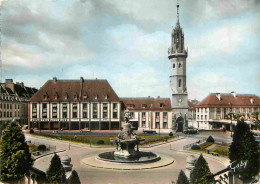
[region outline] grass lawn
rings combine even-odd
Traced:
[[[106,136],[88,135],[64,135],[40,134],[42,135],[36,134],[30,134],[32,135],[41,136],[56,139],[66,140],[69,141],[83,143],[98,145],[111,145],[110,139],[111,140],[117,139],[117,137],[113,136]],[[139,139],[145,139],[142,145],[144,145],[161,142],[165,141],[167,138],[167,141],[175,137],[163,136],[138,136]]]

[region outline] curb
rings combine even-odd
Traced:
[[[225,162],[221,160],[216,157],[203,153],[192,152],[192,151],[181,150],[177,152],[182,152],[187,153],[200,155],[201,154],[206,157],[216,160],[222,163],[223,165],[228,166],[229,164],[228,165],[224,163]],[[219,157],[222,158],[226,158],[224,157]]]
[[[95,168],[103,169],[112,170],[144,170],[153,169],[165,167],[170,165],[174,163],[175,161],[173,158],[171,162],[164,165],[156,166],[152,167],[138,168],[132,168],[134,169],[128,168],[110,168],[99,166],[98,166],[87,164],[81,161],[81,163],[83,163],[85,165]]]
[[[171,143],[182,139],[186,139],[183,137],[175,139],[174,139],[170,141],[160,143],[156,144],[152,144],[149,146],[140,146],[140,148],[150,148],[162,145],[169,143]]]
[[[53,152],[43,155],[42,155],[36,158],[34,158],[34,161],[40,158],[53,154],[58,153],[65,152],[67,150],[62,150]]]

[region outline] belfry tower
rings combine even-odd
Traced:
[[[177,3],[177,20],[176,25],[172,32],[171,37],[171,46],[168,50],[168,57],[170,61],[170,81],[171,95],[171,99],[173,111],[173,129],[174,129],[178,132],[182,132],[184,128],[187,128],[188,122],[187,116],[188,112],[188,96],[186,84],[186,59],[188,55],[188,50],[189,49],[185,50],[184,39],[184,34],[182,29],[180,25],[179,16],[179,3]]]

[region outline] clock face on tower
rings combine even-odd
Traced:
[[[181,97],[180,99],[179,97],[178,102],[181,103],[182,101]]]

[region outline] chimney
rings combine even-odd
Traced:
[[[216,96],[220,102],[221,99],[221,97],[220,93],[216,93]]]
[[[9,87],[14,93],[14,86],[13,79],[6,79],[5,82],[6,82],[5,85],[8,89]]]
[[[22,82],[20,83],[21,87],[24,87],[24,83]]]
[[[232,94],[235,99],[236,97],[236,92],[232,91],[231,94]]]
[[[6,84],[12,84],[13,83],[13,79],[6,79],[5,82],[6,80]]]
[[[57,82],[57,78],[55,77],[53,77],[53,81],[56,82]]]
[[[254,100],[251,96],[250,98],[250,103],[253,104],[254,102]]]
[[[82,77],[80,77],[80,81],[83,82],[84,82],[84,78]]]
[[[150,98],[150,96],[147,97]]]

